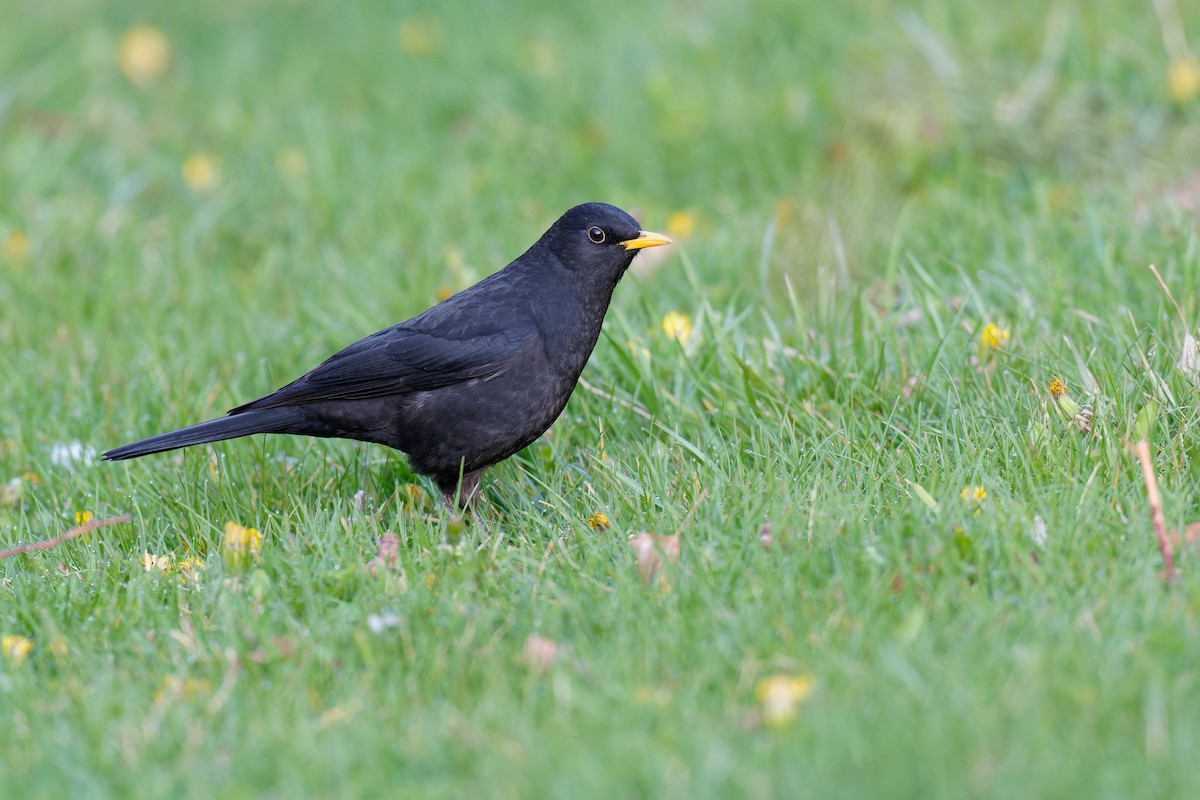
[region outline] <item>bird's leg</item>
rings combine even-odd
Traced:
[[[474,506],[479,493],[478,489],[480,480],[484,470],[481,469],[464,474],[460,480],[439,481],[439,487],[442,492],[446,506],[452,511],[468,511]]]

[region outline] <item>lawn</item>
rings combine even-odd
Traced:
[[[14,1],[0,35],[0,550],[127,514],[131,520],[0,562],[0,795],[18,797],[1183,797],[1200,785],[1200,553],[1180,538],[1167,576],[1132,440],[1148,439],[1167,530],[1182,533],[1200,518],[1200,368],[1184,346],[1200,322],[1200,5],[1182,0],[1006,3],[767,0],[581,4],[198,2]],[[546,437],[485,475],[485,502],[467,523],[450,517],[398,453],[348,441],[257,437],[111,465],[102,450],[217,414],[278,387],[349,341],[413,315],[516,258],[566,207],[591,199],[612,202],[678,242],[641,259],[617,290],[600,343],[566,411]]]

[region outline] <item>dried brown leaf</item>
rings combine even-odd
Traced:
[[[646,585],[653,581],[662,567],[664,556],[670,563],[677,563],[679,555],[679,535],[664,536],[642,532],[630,537],[629,541],[637,559],[637,570],[640,577]]]
[[[560,649],[558,644],[553,640],[535,633],[529,635],[524,643],[522,659],[531,670],[538,672],[544,672],[554,665],[558,658]]]

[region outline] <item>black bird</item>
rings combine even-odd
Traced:
[[[595,345],[615,287],[640,249],[671,243],[669,237],[643,230],[629,214],[611,205],[590,202],[566,211],[532,247],[502,270],[407,321],[386,328],[347,347],[278,391],[230,410],[226,416],[141,440],[103,453],[106,460],[120,460],[259,433],[276,433],[345,438],[384,444],[406,453],[414,470],[433,477],[449,505],[470,503],[484,469],[518,452],[543,434],[562,412]]]

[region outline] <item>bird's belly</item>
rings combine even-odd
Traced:
[[[574,387],[575,381],[545,373],[531,378],[527,372],[513,370],[488,379],[481,379],[408,396],[400,402],[394,429],[397,441],[389,443],[407,453],[415,470],[434,475],[474,471],[507,458],[535,440],[546,431],[562,411]]]

